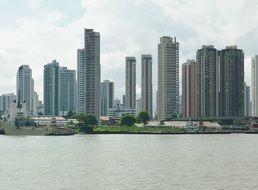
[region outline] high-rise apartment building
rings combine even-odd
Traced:
[[[101,73],[100,66],[100,34],[92,29],[85,29],[84,38],[84,48],[78,50],[77,59],[77,66],[78,88],[77,86],[78,92],[78,104],[77,106],[78,112],[83,112],[89,114],[94,114],[99,120],[100,110],[100,105],[99,107],[100,99],[100,93],[99,95],[100,87],[100,80],[101,76],[100,71]]]
[[[142,55],[141,59],[141,111],[145,111],[149,113],[150,118],[154,117],[153,116],[153,103],[152,80],[152,56],[150,55]]]
[[[75,111],[76,109],[76,71],[67,69],[67,67],[60,67],[59,70],[59,115],[65,115],[70,111]]]
[[[16,87],[17,97],[17,101],[21,103],[22,102],[26,104],[26,110],[28,115],[33,115],[33,100],[34,86],[34,82],[32,78],[32,71],[28,65],[23,65],[21,66],[20,66],[17,72],[17,82]]]
[[[158,94],[157,92],[158,100],[158,106],[157,110],[158,114],[158,120],[170,119],[178,115],[179,103],[179,42],[176,41],[176,38],[166,37],[168,36],[164,36],[160,38],[160,42],[158,45]]]
[[[195,60],[187,60],[187,62],[182,65],[182,116],[185,117],[197,117],[197,95],[196,97],[197,91],[197,83],[196,64]]]
[[[252,57],[251,64],[251,95],[252,100],[251,101],[252,112],[252,116],[258,117],[258,55],[254,55],[256,56]]]
[[[250,86],[248,86],[245,82],[244,89],[245,87],[244,94],[244,116],[248,117],[251,116],[250,107],[251,104],[250,99]]]
[[[9,111],[11,107],[11,103],[15,101],[16,99],[16,95],[13,94],[15,93],[9,93],[7,94],[2,94],[0,97],[0,112],[7,112]]]
[[[217,62],[218,58],[218,54],[216,48],[215,50],[214,46],[210,45],[211,46],[202,46],[202,49],[197,50],[196,59],[196,69],[197,79],[196,77],[197,83],[197,116],[200,117],[217,117],[218,115],[218,96],[219,70]]]
[[[140,98],[136,100],[136,114],[138,114],[143,111],[142,108],[142,99]]]
[[[100,96],[101,102],[100,111],[101,111],[100,115],[103,116],[107,116],[108,114],[108,109],[109,109],[113,108],[114,98],[114,82],[110,82],[109,80],[104,80],[100,85]]]
[[[136,109],[136,58],[134,57],[126,57],[126,73],[125,84],[126,88],[125,101],[125,108],[130,109]]]
[[[43,89],[44,97],[44,114],[47,115],[58,115],[59,113],[59,63],[55,60],[53,60],[52,63],[50,63],[44,66],[44,91]]]
[[[242,50],[237,48],[237,46],[229,46],[224,49],[218,52],[219,58],[218,56],[219,72],[219,86],[219,117],[239,117],[244,116],[244,54]]]

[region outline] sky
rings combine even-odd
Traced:
[[[115,97],[121,99],[125,89],[125,56],[135,56],[137,61],[137,97],[140,97],[140,82],[141,54],[153,54],[153,84],[154,96],[157,89],[157,45],[161,36],[167,36],[176,37],[180,44],[180,77],[181,75],[181,65],[188,59],[195,59],[197,49],[204,45],[214,45],[218,50],[234,44],[245,51],[245,80],[250,86],[251,57],[258,53],[258,0],[156,0],[31,0],[16,0],[8,1],[0,0],[0,94],[14,92],[16,88],[16,73],[19,66],[25,64],[30,66],[35,83],[35,91],[39,93],[41,100],[43,95],[43,68],[45,64],[49,63],[53,60],[57,60],[61,66],[65,66],[71,69],[76,69],[77,61],[76,49],[83,48],[83,38],[84,28],[93,28],[101,34],[101,80],[110,80],[115,82]]]

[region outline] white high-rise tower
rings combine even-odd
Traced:
[[[179,53],[179,42],[176,41],[176,38],[166,37],[168,36],[164,36],[160,38],[160,44],[158,44],[158,106],[157,110],[158,114],[158,120],[170,119],[174,117],[178,114],[179,110]]]
[[[252,59],[251,68],[252,66],[251,71],[251,96],[252,102],[251,100],[252,104],[251,106],[252,110],[252,114],[250,115],[254,116],[258,116],[258,55],[255,55]]]

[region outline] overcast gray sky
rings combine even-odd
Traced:
[[[108,79],[115,82],[115,94],[120,100],[124,90],[125,56],[136,56],[137,62],[137,94],[139,98],[140,88],[140,56],[147,53],[153,55],[153,75],[154,95],[157,88],[157,46],[160,36],[164,35],[175,36],[180,43],[180,73],[182,63],[189,59],[195,58],[196,50],[203,45],[213,44],[216,48],[221,49],[229,45],[236,45],[245,51],[245,80],[250,85],[250,60],[253,55],[258,53],[258,0],[54,0],[19,0],[5,1],[1,0],[0,5],[0,73],[0,93],[15,92],[17,70],[20,65],[27,64],[33,69],[33,77],[35,81],[35,89],[42,99],[43,89],[43,66],[55,59],[59,61],[61,66],[66,66],[72,69],[76,69],[76,50],[83,47],[83,28],[93,28],[101,34],[101,64],[102,80]]]

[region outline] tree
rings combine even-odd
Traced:
[[[128,114],[124,116],[121,118],[121,125],[124,126],[122,125],[129,126],[133,126],[136,122],[135,116],[134,118],[132,115],[128,115]]]
[[[98,122],[95,115],[91,114],[88,114],[82,113],[78,115],[77,118],[78,122],[80,127],[87,127],[91,126],[99,124],[98,123]]]
[[[72,119],[76,118],[77,114],[75,111],[70,111],[66,114],[65,118],[68,119]]]
[[[142,111],[144,112],[140,112],[137,117],[137,122],[146,124],[148,120],[149,121],[150,120],[150,116],[149,116],[148,112]]]

